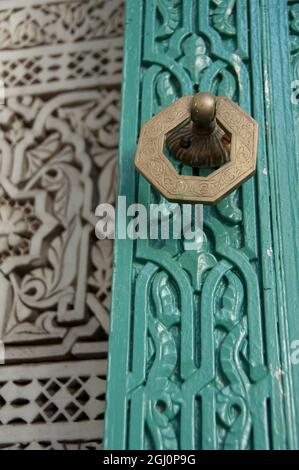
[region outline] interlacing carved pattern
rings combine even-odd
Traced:
[[[5,365],[1,366],[0,389],[0,445],[4,448],[29,449],[33,448],[56,449],[95,449],[100,447],[102,437],[112,261],[112,241],[97,241],[94,234],[96,206],[101,202],[114,203],[118,138],[122,45],[122,1],[35,0],[29,2],[21,0],[11,8],[0,6],[0,69],[6,92],[6,102],[0,109],[0,249],[0,339],[5,343]],[[5,432],[1,432],[1,425],[5,425]]]
[[[136,241],[135,251],[133,328],[134,346],[131,350],[128,393],[131,421],[128,427],[133,430],[128,437],[127,448],[147,448],[163,450],[180,449],[254,449],[256,436],[265,448],[271,447],[269,437],[273,432],[280,446],[284,446],[283,434],[278,435],[272,425],[277,419],[282,425],[281,378],[279,361],[266,353],[265,344],[278,340],[270,332],[276,331],[275,317],[271,318],[266,331],[261,312],[263,287],[257,262],[259,258],[256,228],[259,211],[254,195],[254,180],[250,180],[246,185],[213,207],[204,207],[204,243],[192,251],[185,251],[187,241],[168,240]],[[147,104],[142,108],[141,121],[145,121],[180,97],[200,90],[226,96],[238,103],[251,114],[251,62],[253,58],[249,56],[250,32],[247,28],[250,18],[247,2],[212,0],[170,1],[154,0],[144,3],[143,17],[154,19],[155,23],[145,22],[143,33],[142,98]],[[138,189],[143,203],[158,202],[161,196],[141,177]],[[189,176],[191,170],[171,160],[178,172]],[[144,331],[148,348],[144,348]],[[158,161],[154,171],[160,172]]]

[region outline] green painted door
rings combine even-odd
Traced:
[[[235,101],[258,121],[260,130],[257,175],[215,206],[205,206],[203,210],[204,243],[192,250],[186,248],[187,240],[171,240],[118,239],[115,243],[115,263],[110,340],[105,443],[107,449],[299,449],[299,359],[298,222],[298,174],[297,170],[299,117],[296,88],[299,77],[299,1],[274,0],[126,0],[126,34],[120,157],[119,195],[127,196],[127,204],[160,202],[162,197],[134,170],[134,157],[141,124],[180,97],[200,90],[226,96]]]

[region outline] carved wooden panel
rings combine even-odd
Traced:
[[[0,447],[5,448],[100,448],[102,439],[107,345],[110,302],[112,251],[111,241],[98,241],[94,235],[95,209],[100,202],[114,202],[114,195],[118,134],[122,55],[122,0],[10,0],[0,2],[0,78],[4,81],[6,100],[0,111],[0,271],[0,338],[5,344],[5,363],[0,370]]]
[[[126,195],[128,204],[136,202],[146,205],[163,199],[141,176],[135,173],[133,164],[137,140],[141,124],[183,95],[189,95],[198,90],[228,96],[258,121],[260,128],[257,175],[214,207],[203,207],[204,243],[192,251],[186,249],[187,240],[117,240],[110,343],[110,368],[105,440],[107,449],[275,449],[298,448],[298,401],[295,394],[299,374],[291,364],[291,340],[298,338],[298,296],[295,282],[298,278],[298,259],[295,240],[298,206],[296,171],[295,133],[291,111],[291,72],[288,59],[292,53],[293,70],[297,73],[297,2],[257,0],[156,0],[136,2],[127,0],[126,51],[122,131],[120,195]],[[188,169],[181,167],[182,174],[190,174]]]

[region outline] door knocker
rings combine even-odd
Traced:
[[[143,125],[140,135],[135,160],[136,169],[166,198],[171,201],[210,204],[215,203],[235,189],[253,175],[256,169],[257,144],[258,136],[258,125],[256,121],[233,102],[225,97],[217,97],[209,93],[199,93],[194,96],[185,96],[163,110]],[[167,156],[166,148],[176,160],[195,169],[194,175],[188,176],[180,174]],[[200,175],[200,169],[211,169],[210,174]]]

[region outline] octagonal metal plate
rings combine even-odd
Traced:
[[[258,140],[258,123],[237,105],[225,97],[217,97],[217,105],[216,118],[220,125],[231,134],[231,142],[230,161],[207,176],[186,176],[178,174],[175,168],[164,154],[164,149],[166,134],[178,126],[190,119],[190,111],[192,96],[185,96],[159,113],[143,125],[140,135],[135,160],[135,165],[139,172],[168,200],[175,201],[213,204],[235,189],[253,175],[256,169],[257,144]]]

